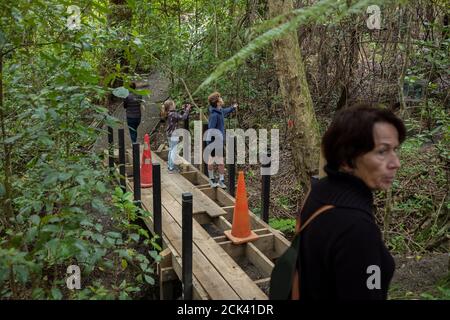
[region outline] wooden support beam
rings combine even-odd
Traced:
[[[192,184],[197,185],[197,181],[196,176],[197,178],[197,172],[193,171],[187,171],[182,173],[181,174],[181,175],[192,183]]]
[[[258,279],[260,280],[255,280],[254,283],[258,285],[265,285],[269,283],[271,278],[272,277],[265,277],[267,278]]]
[[[245,253],[250,262],[256,266],[260,272],[262,272],[264,277],[270,277],[272,270],[274,266],[273,262],[254,245],[253,243],[249,242],[248,244],[247,242],[245,249]]]
[[[208,196],[211,200],[216,201],[216,188],[207,187],[207,188],[198,189],[202,192]]]
[[[194,214],[194,218],[198,223],[202,225],[205,224],[211,223],[212,220],[210,216],[205,212],[195,212]]]
[[[179,280],[174,268],[170,267],[168,268],[161,268],[160,275],[160,284],[161,284],[168,281]]]
[[[217,189],[217,191],[216,198],[221,206],[234,206],[235,199],[228,194],[228,193],[221,189]]]
[[[233,244],[231,241],[227,240],[228,241],[218,242],[218,244],[235,260],[236,260],[240,257],[244,255],[245,255],[245,244],[237,245]]]
[[[273,234],[262,234],[264,235],[259,235],[259,238],[253,242],[251,243],[267,257],[270,259],[273,259],[271,258],[277,254],[274,251],[274,238],[275,238]]]

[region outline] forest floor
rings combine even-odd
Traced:
[[[397,253],[393,252],[396,263],[396,271],[393,278],[389,294],[390,299],[446,299],[450,298],[448,291],[450,280],[448,267],[450,262],[448,253],[430,253],[420,255]],[[155,130],[151,138],[151,149],[155,150],[161,144],[166,143],[164,123],[159,123],[159,108],[161,104],[168,96],[168,90],[169,82],[159,73],[149,74],[148,80],[140,84],[141,88],[149,88],[151,92],[143,122],[138,131],[138,140],[142,142],[144,133]],[[304,195],[300,188],[291,188],[297,184],[294,177],[294,169],[290,152],[284,149],[280,151],[280,163],[283,163],[277,176],[273,177],[271,184],[271,213],[278,210],[291,212],[293,216],[299,207],[290,205],[288,201],[282,200],[290,198],[301,199]],[[246,183],[250,207],[257,215],[260,202],[260,192],[261,188],[258,167],[252,166],[245,166],[238,169],[246,171]],[[124,112],[120,105],[116,105],[114,115],[124,121]],[[106,137],[102,143],[106,146]],[[445,289],[444,293],[440,287]],[[285,235],[289,238],[289,234]]]

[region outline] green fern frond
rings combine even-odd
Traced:
[[[219,78],[225,73],[237,67],[250,56],[258,50],[268,45],[273,41],[296,29],[300,25],[308,22],[321,21],[330,16],[335,15],[334,19],[328,21],[336,22],[349,15],[361,12],[366,9],[369,5],[378,4],[382,4],[391,1],[375,0],[362,0],[355,3],[351,6],[347,8],[347,1],[339,0],[323,0],[309,7],[293,10],[291,13],[278,16],[267,22],[263,27],[272,27],[261,35],[257,37],[229,59],[221,63],[195,91],[195,94]],[[292,16],[290,20],[281,24],[276,27],[273,27],[283,19]]]

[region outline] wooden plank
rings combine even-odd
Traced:
[[[195,241],[195,245],[202,251],[204,255],[219,272],[225,280],[229,283],[230,287],[234,289],[241,299],[248,300],[258,299],[264,300],[268,298],[260,288],[256,286],[248,276],[236,263],[209,235],[196,221],[193,221],[193,233]],[[170,195],[162,191],[164,194],[164,206],[166,209],[170,206],[174,206],[167,212],[181,212],[181,205],[174,199],[169,199]],[[181,214],[175,214],[172,218],[177,219],[181,225]]]
[[[155,152],[158,153],[160,153],[162,150],[163,152],[163,150],[165,146],[165,144],[161,144]]]
[[[211,217],[205,212],[200,212],[193,214],[194,218],[198,223],[202,225],[202,224],[206,224],[211,223]]]
[[[252,229],[256,229],[265,228],[269,230],[274,236],[274,245],[275,257],[279,257],[290,245],[290,242],[277,230],[271,227],[266,223],[249,210],[249,212]],[[189,171],[197,171],[198,177],[202,177],[208,181],[206,176],[193,166],[189,165]],[[220,194],[229,199],[233,200],[233,206],[234,204],[234,198],[223,190],[219,190]],[[228,208],[223,208],[228,214],[232,214],[234,209],[230,208],[232,205],[228,206]]]
[[[231,241],[227,240],[226,241],[220,242],[217,243],[222,247],[223,251],[224,250],[235,260],[245,254],[245,244],[237,245],[233,244]]]
[[[161,164],[161,176],[162,186],[175,196],[175,197],[181,204],[181,194],[184,192],[192,192],[194,200],[193,207],[195,212],[203,211],[214,217],[226,214],[225,210],[222,209],[215,204],[214,201],[197,189],[186,179],[180,175],[176,174],[169,174],[167,171],[167,165],[155,154],[154,159]]]
[[[213,218],[213,223],[221,230],[225,231],[226,230],[230,230],[232,227],[231,223],[226,219],[224,219],[226,218],[222,216],[214,219]]]
[[[214,265],[213,261],[209,260],[202,250],[204,246],[199,245],[198,232],[200,228],[203,232],[204,230],[194,219],[193,224],[193,235],[194,239],[193,252],[193,272],[202,284],[204,288],[212,299],[239,299],[239,297],[234,290],[220,274]],[[181,251],[181,205],[174,199],[163,188],[161,191],[161,196],[164,210],[162,211],[170,216],[172,223],[177,225],[179,231],[179,235],[172,235],[170,239],[170,243],[176,243],[176,245]],[[163,221],[163,227],[164,231],[168,227],[165,221]]]
[[[225,281],[223,280],[215,269],[201,253],[196,247],[194,241],[193,252],[193,256],[196,256],[193,260],[193,285],[197,292],[197,298],[204,299],[205,296],[210,297],[212,299],[238,299],[238,297]],[[163,222],[163,233],[167,240],[173,247],[172,251],[174,255],[172,259],[172,266],[180,280],[182,276],[181,259],[181,250],[182,246],[181,231],[180,225],[174,220],[166,210],[163,210],[162,214]]]
[[[221,206],[234,206],[235,200],[235,198],[234,198],[225,191],[221,189],[217,189],[216,199],[219,201]]]
[[[271,277],[265,277],[267,278],[258,279],[260,280],[255,280],[254,283],[258,285],[265,285],[269,283],[271,279]]]
[[[170,215],[163,208],[162,212],[163,234],[163,248],[165,247],[172,253],[171,257],[172,267],[180,280],[182,276],[181,260],[180,256],[181,250],[181,229],[178,225],[178,230],[174,227],[177,226],[176,222],[170,219]],[[193,298],[197,300],[207,300],[211,298],[202,286],[197,278],[196,272],[193,275]],[[152,194],[149,189],[142,189],[145,190],[142,194],[142,204],[144,209],[151,212],[153,207]],[[148,217],[143,220],[149,230],[153,232],[153,222],[152,217]],[[130,180],[127,178],[126,183],[127,189],[133,191],[133,186]],[[170,241],[178,236],[180,241]],[[165,254],[167,256],[167,250]]]
[[[203,188],[199,190],[204,193],[206,195],[212,200],[215,202],[216,202],[216,188],[212,188],[208,186],[207,188]]]
[[[258,239],[252,242],[253,245],[261,251],[264,255],[270,259],[274,256],[274,235],[272,234],[265,234],[263,235],[259,235]]]
[[[194,171],[189,171],[181,173],[182,176],[188,180],[193,184],[196,185],[197,183],[197,181],[196,176],[197,178],[197,173]]]
[[[280,257],[287,249],[290,245],[290,242],[283,237],[278,235],[274,234],[274,254],[272,258],[274,259]]]
[[[248,249],[251,256],[250,259],[253,259],[255,265],[260,265],[265,268],[263,272],[268,273],[268,269],[270,269],[270,263],[271,263],[269,259],[266,257],[264,257],[264,255],[254,244],[250,244],[255,248],[249,249]],[[286,249],[289,244],[289,243],[283,236],[278,233],[274,233],[272,237],[274,246],[275,248],[275,243],[277,243],[278,249]],[[273,229],[271,228],[261,220],[254,215],[253,213],[249,212],[251,216],[252,224],[253,224],[261,229],[268,229],[270,233]],[[227,229],[231,228],[231,224],[223,217],[222,216],[217,219],[214,219],[216,223],[217,224],[221,225],[225,228],[223,229]],[[201,230],[198,232],[204,232],[209,239],[209,240],[214,242],[215,244],[215,240],[209,237],[205,230],[203,230],[200,225]],[[192,168],[188,164],[187,169],[190,171],[197,170],[196,168],[192,166]],[[270,236],[268,237],[262,237],[265,239],[261,242],[264,243],[265,240],[269,239],[268,242],[270,242]],[[232,197],[226,194],[224,194],[225,199],[229,198],[233,199]],[[189,183],[189,181],[183,177],[181,178],[184,179],[186,183]],[[228,208],[228,215],[232,208]],[[172,183],[172,192],[175,189]],[[176,201],[176,197],[174,197],[175,202],[178,202],[178,205],[180,205],[178,201]],[[213,206],[217,206],[218,205],[213,202]],[[209,255],[204,255],[209,259],[210,259]],[[269,245],[268,244],[264,244],[264,246],[268,247]],[[210,248],[205,248],[205,250],[210,250]],[[257,254],[258,250],[260,253],[260,255]],[[219,192],[223,192],[223,190],[219,190]],[[225,254],[226,254],[222,249],[221,251]],[[198,173],[199,175],[203,175],[199,172]],[[220,252],[219,257],[221,253],[222,255],[222,252]],[[258,220],[253,220],[255,218]],[[226,257],[230,258],[228,255]],[[172,176],[176,176],[178,175],[174,175]],[[266,232],[268,231],[264,231],[262,232]],[[264,262],[264,260],[268,260],[266,261]],[[270,262],[269,264],[266,262]],[[269,266],[268,268],[267,265],[269,265]],[[161,164],[163,164],[162,161]],[[176,190],[179,191],[181,190]],[[225,201],[227,200],[222,200]],[[232,206],[227,206],[230,207]],[[259,222],[261,221],[262,223]],[[250,246],[245,246],[248,247]],[[273,263],[272,266],[273,268]]]
[[[163,250],[162,250],[159,255],[161,256],[161,260],[158,266],[160,269],[172,267],[172,252],[167,248]]]
[[[161,271],[160,282],[165,282],[175,280],[179,280],[177,275],[173,267],[168,267],[170,268],[162,268]]]
[[[264,277],[270,277],[272,270],[274,266],[273,262],[258,249],[253,243],[249,242],[248,244],[247,242],[245,249],[246,249],[245,253],[250,262],[254,264],[258,269],[260,271],[263,273]]]
[[[196,300],[209,300],[210,298],[205,290],[197,279],[196,275],[194,273],[193,278],[193,298]],[[172,266],[171,266],[177,275],[180,280],[181,278],[181,259],[179,255],[172,255],[174,256],[171,258]],[[178,254],[176,248],[168,241],[166,244],[167,248],[173,253]],[[145,218],[144,221],[147,226],[153,225],[153,221],[149,218]],[[163,230],[164,239],[168,239],[170,232],[166,232],[166,230]],[[146,206],[143,204],[144,208]],[[161,272],[160,275],[161,278]],[[181,229],[180,232],[181,234]]]
[[[209,237],[206,241],[208,245],[203,252],[208,258],[218,269],[227,281],[235,290],[243,300],[267,300],[268,298],[262,290],[257,286],[254,283],[249,277],[226,252],[219,247],[220,250],[215,249],[212,244],[217,245],[213,239]]]

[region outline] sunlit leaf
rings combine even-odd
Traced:
[[[129,90],[123,87],[117,87],[119,88],[115,88],[112,93],[113,93],[114,96],[121,98],[126,98],[129,94]]]

